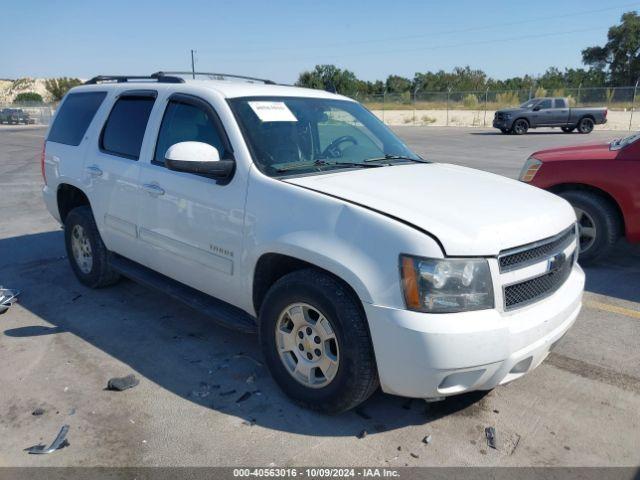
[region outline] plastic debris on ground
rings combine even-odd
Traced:
[[[111,378],[108,382],[107,386],[107,390],[118,391],[122,391],[136,386],[139,384],[139,380],[132,374],[122,377],[117,377]]]
[[[497,449],[496,444],[496,433],[494,427],[486,427],[485,430],[485,434],[488,446],[493,449]]]
[[[31,454],[49,454],[70,445],[66,438],[67,434],[69,430],[69,425],[63,425],[58,434],[54,440],[49,447],[41,444],[26,448],[25,451]]]
[[[7,289],[0,286],[0,315],[5,313],[17,300],[17,298],[20,292],[16,290]]]

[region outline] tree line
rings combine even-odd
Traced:
[[[348,95],[365,95],[396,94],[410,95],[416,92],[444,92],[449,89],[455,91],[514,90],[539,89],[554,90],[565,88],[590,87],[610,87],[634,85],[640,76],[640,17],[636,11],[624,13],[621,17],[620,24],[610,27],[607,41],[604,45],[585,48],[582,52],[582,61],[586,68],[566,68],[562,70],[552,66],[539,76],[528,75],[503,79],[490,78],[484,71],[468,67],[455,67],[450,73],[440,70],[436,72],[415,73],[412,79],[397,75],[389,75],[385,80],[367,81],[359,79],[352,71],[332,65],[316,65],[313,70],[301,72],[295,85],[311,88],[322,89]]]

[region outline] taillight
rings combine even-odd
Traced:
[[[46,139],[44,143],[43,141],[43,144],[40,161],[41,165],[41,171],[44,183],[47,184],[45,166],[45,159],[46,151],[45,153],[46,145]]]

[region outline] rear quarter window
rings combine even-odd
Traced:
[[[82,92],[69,94],[63,102],[51,128],[47,141],[59,143],[74,146],[78,146],[81,142],[92,119],[106,96],[106,92]]]
[[[141,148],[146,128],[155,100],[153,96],[126,96],[117,100],[112,109],[103,130],[100,145],[101,149],[107,153],[135,160],[139,158]]]

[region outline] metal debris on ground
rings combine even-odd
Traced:
[[[431,435],[427,435],[422,439],[423,443],[428,444],[430,444],[432,440],[432,436]]]
[[[45,410],[43,408],[39,407],[32,411],[32,415],[35,416],[40,416],[44,414],[45,412]]]
[[[69,425],[63,425],[58,434],[54,440],[49,447],[41,444],[26,448],[25,451],[31,454],[49,454],[55,451],[63,448],[69,445],[69,443],[66,438],[69,429]]]
[[[412,452],[411,451],[410,456],[417,459],[418,457],[419,459],[419,455]]]
[[[118,391],[122,391],[136,386],[139,384],[139,380],[132,374],[122,377],[117,377],[111,378],[108,382],[107,386],[107,390]]]
[[[368,432],[366,430],[362,430],[361,432],[357,434],[357,438],[360,439],[364,439],[368,434]]]
[[[487,444],[490,448],[497,449],[496,444],[496,433],[494,427],[486,427],[485,429],[485,433]]]
[[[237,398],[235,403],[240,403],[250,398],[252,394],[251,392],[244,392],[238,399]]]
[[[251,356],[243,353],[240,353],[233,355],[232,359],[237,359],[244,358],[249,360],[255,363],[257,366],[262,367],[263,363],[257,360]]]
[[[17,300],[17,298],[20,292],[16,290],[6,289],[0,286],[0,315],[5,313]]]

